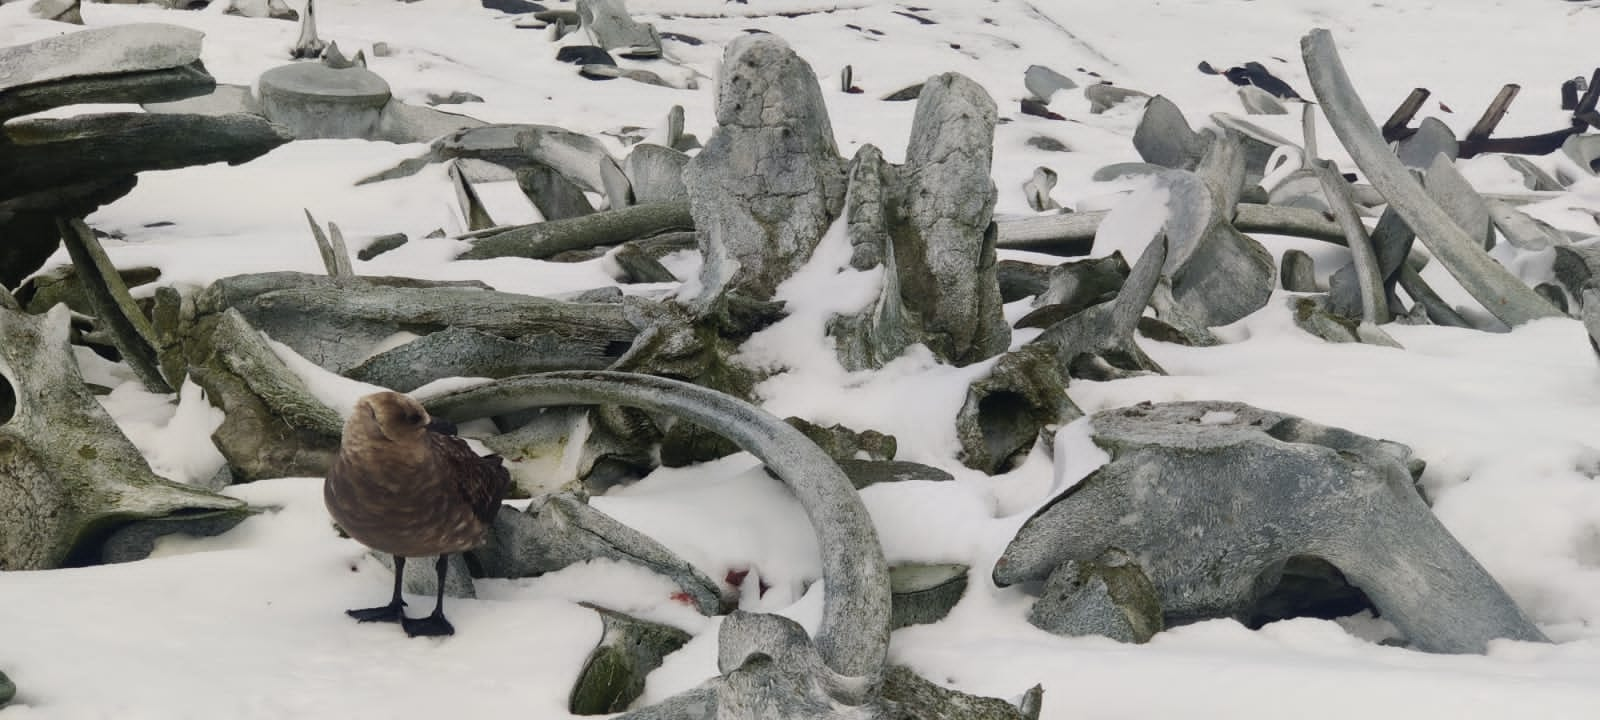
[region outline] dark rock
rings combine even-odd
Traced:
[[[907,461],[881,460],[864,460],[849,458],[840,458],[835,461],[858,490],[878,483],[914,481],[945,482],[955,479],[948,472],[929,466]]]
[[[1048,152],[1070,152],[1071,148],[1064,143],[1048,136],[1039,135],[1031,137],[1024,143],[1029,147]]]
[[[915,100],[919,98],[923,88],[923,83],[917,83],[893,92],[883,97],[882,100],[893,102],[901,102]]]
[[[453,91],[447,94],[435,93],[429,93],[426,99],[426,103],[431,106],[450,104],[483,103],[485,99],[473,93],[461,91]]]
[[[968,566],[958,564],[935,564],[931,565],[904,565],[892,567],[889,572],[893,606],[891,617],[891,629],[897,629],[911,625],[931,623],[943,619],[964,595],[968,582]]]
[[[1091,561],[1109,548],[1121,548],[1134,557],[1154,585],[1168,626],[1217,617],[1252,618],[1258,601],[1278,585],[1288,562],[1309,556],[1336,567],[1418,649],[1433,652],[1481,652],[1494,637],[1543,642],[1543,636],[1488,573],[1445,531],[1418,493],[1407,465],[1409,448],[1238,403],[1184,402],[1126,407],[1097,413],[1090,419],[1094,441],[1108,452],[1112,460],[1051,502],[1026,523],[996,565],[993,578],[1001,586],[1045,578],[1070,561]]]
[[[647,675],[662,664],[664,657],[678,650],[692,638],[688,633],[673,627],[642,620],[586,603],[582,604],[600,614],[603,625],[601,640],[585,661],[569,698],[569,712],[578,715],[610,714],[626,710],[643,692]]]
[[[1128,101],[1149,98],[1148,94],[1139,91],[1118,87],[1104,83],[1091,84],[1084,88],[1084,95],[1090,102],[1090,114],[1101,114],[1115,106]]]
[[[858,432],[839,424],[823,427],[797,417],[784,419],[837,461],[853,460],[864,454],[868,460],[877,461],[893,460],[897,450],[896,438],[873,430]]]
[[[357,258],[363,261],[369,261],[382,254],[403,246],[408,242],[408,237],[403,233],[395,233],[376,237],[357,253]]]
[[[659,36],[663,39],[682,43],[691,46],[699,46],[704,43],[701,39],[681,33],[671,32],[662,32]]]
[[[717,131],[706,146],[688,165],[683,175],[705,258],[700,277],[703,292],[695,302],[698,312],[705,312],[728,290],[759,300],[769,299],[778,285],[808,260],[819,239],[843,209],[846,165],[838,155],[819,84],[810,66],[774,35],[737,37],[727,48],[717,95]]]
[[[1283,289],[1292,292],[1310,293],[1319,291],[1316,280],[1314,260],[1303,251],[1296,249],[1291,249],[1284,252],[1280,265],[1280,277]]]
[[[1041,102],[1048,104],[1056,92],[1077,88],[1077,84],[1069,78],[1045,66],[1039,65],[1030,65],[1024,72],[1024,85],[1033,98]]]
[[[585,65],[604,65],[615,66],[616,62],[605,49],[592,45],[568,45],[560,48],[556,57],[557,61]]]
[[[1145,162],[1125,162],[1111,164],[1096,170],[1091,179],[1096,182],[1107,182],[1124,178],[1135,178],[1161,174],[1169,168]]]
[[[539,3],[526,0],[481,0],[482,6],[487,9],[494,10],[509,14],[522,14],[543,12],[547,10],[545,6]]]
[[[1145,643],[1164,628],[1162,608],[1155,588],[1134,557],[1112,546],[1090,561],[1067,560],[1054,570],[1046,581],[1041,596],[1030,611],[1029,622],[1040,629],[1063,636],[1099,635],[1127,643]]]
[[[565,22],[565,23],[575,27],[579,26],[582,22],[580,14],[577,10],[557,8],[552,10],[536,11],[533,15],[535,19],[549,23]]]
[[[1025,98],[1020,101],[1020,111],[1024,114],[1054,120],[1065,120],[1065,117],[1050,110],[1047,105],[1031,98]]]

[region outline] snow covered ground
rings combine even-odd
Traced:
[[[1440,518],[1556,643],[1497,642],[1485,656],[1435,656],[1378,644],[1387,628],[1372,619],[1282,621],[1254,632],[1227,620],[1174,628],[1143,647],[1049,635],[1026,624],[1029,596],[990,584],[989,567],[1023,521],[1089,459],[1075,455],[1054,468],[1042,448],[1015,472],[988,478],[956,463],[951,422],[974,368],[949,368],[916,351],[876,373],[845,373],[823,346],[822,318],[863,295],[873,278],[845,272],[837,241],[783,291],[796,312],[750,346],[751,359],[790,367],[760,388],[769,410],[896,434],[903,458],[947,468],[957,481],[869,487],[864,493],[891,562],[966,562],[974,568],[968,594],[945,621],[895,632],[890,659],[966,692],[1011,698],[1042,682],[1045,718],[1592,718],[1600,715],[1600,368],[1578,321],[1542,320],[1501,335],[1426,326],[1389,328],[1405,349],[1326,344],[1293,327],[1281,298],[1223,332],[1230,344],[1201,350],[1141,341],[1169,376],[1073,385],[1068,393],[1087,412],[1148,400],[1234,399],[1412,446],[1428,464],[1424,481]],[[1308,97],[1298,39],[1315,26],[1332,30],[1353,81],[1374,113],[1387,113],[1416,85],[1434,91],[1424,110],[1462,134],[1504,82],[1525,88],[1498,132],[1518,136],[1565,127],[1555,88],[1594,69],[1600,9],[1560,0],[1283,0],[1267,3],[1238,0],[918,0],[916,10],[891,2],[632,0],[635,16],[706,44],[667,43],[669,76],[699,78],[696,91],[586,80],[555,59],[549,36],[468,0],[324,0],[318,7],[321,35],[351,52],[382,40],[396,52],[368,60],[401,99],[420,103],[429,92],[472,91],[487,101],[453,108],[489,121],[551,123],[600,137],[620,156],[624,146],[602,133],[628,126],[659,128],[672,104],[686,108],[686,130],[707,138],[720,48],[751,27],[782,35],[819,73],[841,153],[873,142],[892,161],[902,160],[914,105],[876,99],[937,72],[962,71],[986,87],[1001,109],[994,172],[1001,214],[1027,214],[1021,185],[1040,164],[1061,174],[1053,197],[1067,207],[1107,207],[1128,184],[1090,182],[1095,168],[1138,159],[1129,140],[1140,111],[1130,104],[1093,116],[1078,92],[1059,93],[1051,106],[1067,123],[1019,114],[1023,69],[1039,62],[1085,82],[1091,73],[1175,101],[1197,126],[1213,111],[1243,114],[1232,85],[1194,67],[1260,61]],[[717,624],[671,600],[672,584],[633,567],[595,563],[528,580],[482,580],[477,600],[452,602],[455,638],[410,641],[394,627],[353,624],[340,611],[381,601],[390,588],[388,571],[330,528],[316,478],[285,478],[229,488],[251,504],[280,507],[218,538],[164,542],[154,559],[124,565],[0,575],[0,665],[21,691],[5,718],[566,718],[567,694],[601,627],[585,600],[688,629],[696,638],[651,676],[642,704],[657,701],[714,675]],[[385,232],[412,236],[407,246],[356,266],[357,273],[483,279],[501,290],[550,295],[613,283],[603,260],[573,265],[510,259],[450,263],[458,242],[420,236],[460,225],[442,166],[403,180],[356,187],[351,183],[425,149],[359,141],[293,142],[252,163],[145,174],[132,194],[88,219],[127,238],[107,248],[119,266],[159,265],[164,283],[201,284],[239,271],[321,269],[300,209],[340,224],[356,247]],[[814,628],[821,611],[817,546],[800,508],[745,455],[665,472],[593,501],[596,507],[653,536],[715,578],[748,568],[774,589],[744,607],[786,614]],[[125,370],[83,355],[86,376],[118,389],[104,401],[158,471],[181,482],[209,477],[222,461],[206,438],[219,419],[192,385],[178,398],[145,394]],[[204,63],[220,82],[246,84],[285,60],[295,24],[224,16],[219,3],[196,13],[115,4],[84,7],[89,26],[162,21],[205,30]],[[1600,234],[1587,209],[1600,209],[1600,181],[1590,179],[1527,211],[1563,229]],[[0,46],[73,29],[33,18],[19,1],[0,6]],[[1481,191],[1518,192],[1521,182],[1493,157],[1462,163]],[[1269,250],[1307,249],[1325,274],[1346,261],[1338,247],[1266,236]],[[1501,258],[1531,282],[1548,276],[1550,257],[1522,253]],[[1456,304],[1473,303],[1434,263],[1424,276]],[[1299,135],[1295,116],[1251,118],[1291,138]],[[1024,143],[1040,133],[1064,142],[1072,152],[1046,153]],[[837,75],[848,63],[864,95],[839,93]],[[1324,126],[1324,153],[1353,168]],[[343,398],[361,389],[326,383],[327,392]]]

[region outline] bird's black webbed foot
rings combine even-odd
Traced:
[[[402,627],[409,637],[423,637],[450,636],[454,634],[453,626],[442,613],[437,612],[426,617],[417,619],[407,618],[401,618]]]
[[[383,606],[363,609],[346,610],[346,614],[360,622],[402,622],[406,620],[403,613],[404,601]]]

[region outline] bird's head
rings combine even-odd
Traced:
[[[353,413],[344,428],[345,442],[355,439],[404,443],[410,442],[423,436],[431,419],[429,414],[420,403],[405,394],[389,391],[385,391],[365,396],[358,400]]]

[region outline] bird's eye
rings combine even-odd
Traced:
[[[417,424],[421,422],[421,416],[414,412],[408,412],[405,417],[406,421],[410,424]]]

